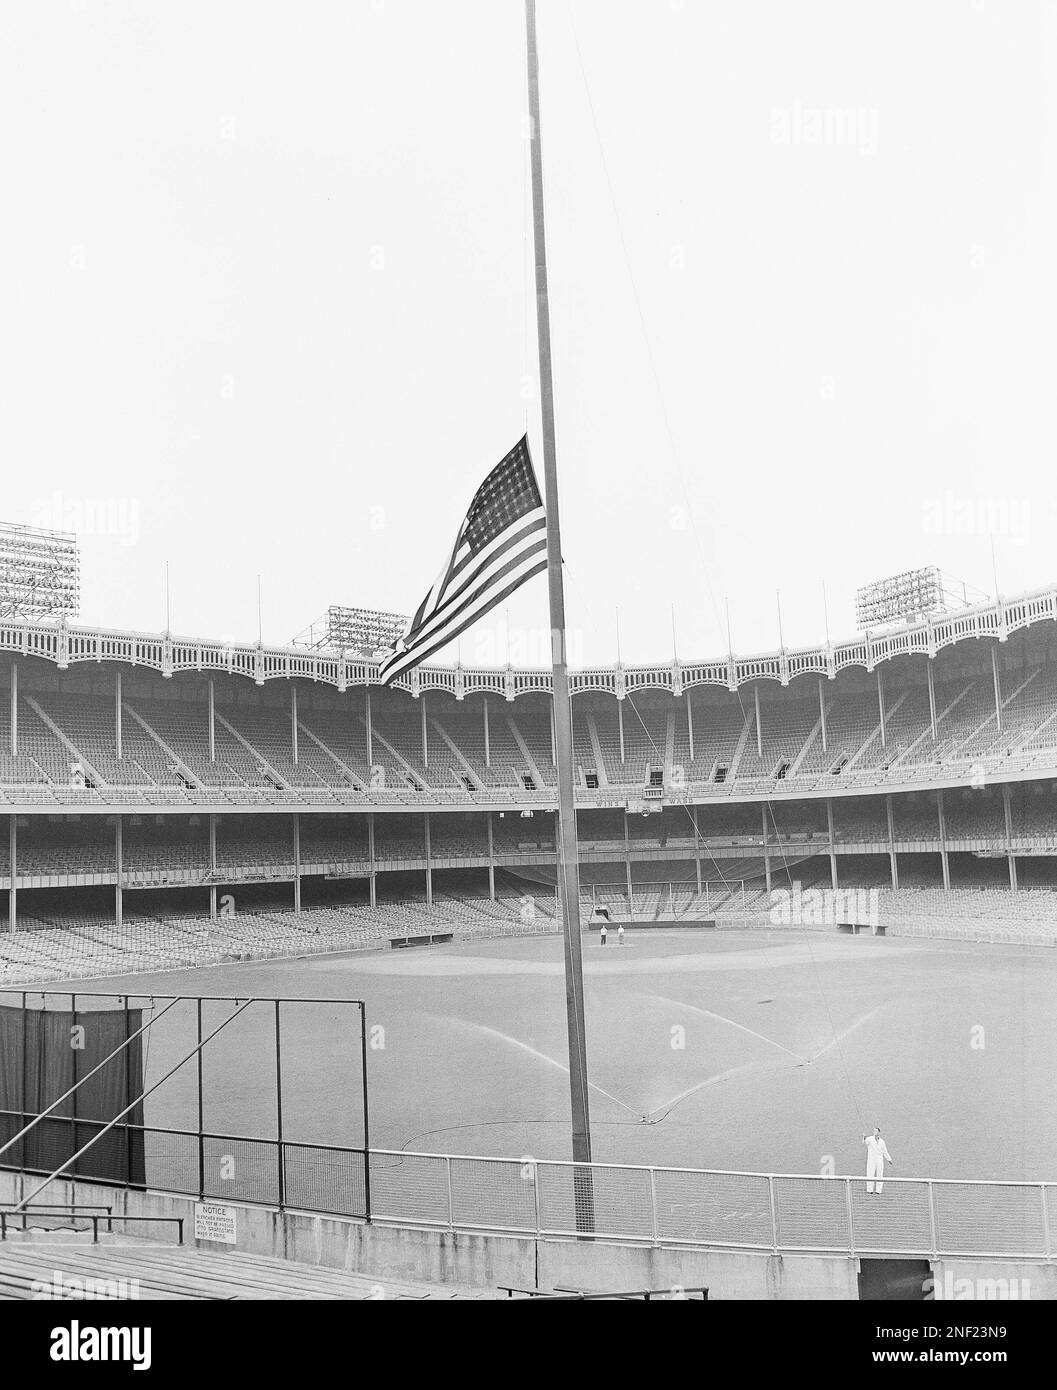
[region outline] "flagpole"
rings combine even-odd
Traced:
[[[526,0],[526,24],[537,327],[544,469],[546,498],[548,577],[553,674],[553,702],[559,809],[559,867],[563,917],[572,1127],[572,1154],[574,1162],[591,1162],[591,1145],[584,1008],[579,876],[573,776],[573,748],[560,532],[547,266],[546,261],[537,38],[535,0]],[[589,1188],[577,1191],[577,1229],[592,1229],[594,1220]]]

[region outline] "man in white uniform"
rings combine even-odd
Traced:
[[[879,1128],[875,1128],[873,1135],[863,1136],[863,1142],[867,1147],[866,1192],[881,1194],[883,1187],[884,1161],[893,1162],[888,1151]]]

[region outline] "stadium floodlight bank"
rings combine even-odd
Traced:
[[[75,615],[79,608],[79,555],[76,536],[71,533],[0,522],[0,618],[36,619]]]
[[[896,574],[859,588],[855,596],[857,628],[867,630],[902,620],[910,620],[927,614],[946,611],[942,577],[938,567],[930,566]]]
[[[293,639],[293,645],[323,650],[351,653],[361,660],[374,661],[383,652],[391,648],[407,627],[408,618],[404,615],[387,612],[331,605],[323,616],[317,619],[303,632]]]

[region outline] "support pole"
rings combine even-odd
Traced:
[[[368,1085],[368,1049],[365,1004],[362,1000],[359,1005],[361,1026],[361,1065],[362,1087],[363,1124],[364,1172],[364,1217],[367,1222],[371,1222],[370,1146],[369,1094]]]
[[[71,1090],[69,1111],[73,1121],[71,1130],[74,1146],[79,1142],[77,1121],[78,1117],[78,1090],[80,1083],[78,1060],[78,1049],[71,1047],[72,1077],[73,1084]],[[75,1033],[78,1025],[77,994],[71,994],[70,998],[71,1022],[72,1027]]]
[[[18,722],[18,668],[17,663],[12,663],[11,672],[10,711],[10,752],[13,757],[18,755],[18,738],[17,734]]]
[[[208,736],[209,758],[211,762],[216,762],[215,725],[215,693],[214,682],[211,677],[208,682]]]
[[[430,816],[427,811],[424,815],[424,837],[426,898],[427,906],[432,907],[433,903],[433,891],[431,853],[431,829]]]
[[[281,1035],[281,1000],[277,998],[274,1003],[275,1062],[276,1080],[276,1136],[278,1205],[281,1211],[285,1206],[285,1173],[284,1150],[282,1074]]]
[[[1016,866],[1013,845],[1013,837],[1010,788],[1007,783],[1002,788],[1006,845],[1007,852],[1010,890],[1015,893],[1018,887]]]
[[[204,1102],[204,1068],[203,1045],[204,1041],[203,1018],[203,1000],[200,996],[196,1000],[196,1043],[197,1119],[199,1196],[204,1198],[205,1192]]]
[[[301,911],[301,853],[300,830],[300,813],[294,811],[293,818],[294,881],[294,912],[299,915]]]
[[[997,646],[992,643],[991,652],[991,659],[993,679],[996,720],[997,730],[1002,731],[1002,708],[1000,676],[997,658]]]
[[[763,751],[762,744],[762,733],[759,688],[758,683],[754,688],[754,697],[756,732],[756,740],[757,744],[758,758],[762,760]]]
[[[570,693],[567,660],[551,350],[548,283],[544,214],[539,81],[535,0],[526,0],[526,27],[534,249],[541,412],[546,499],[548,576],[553,676],[552,714],[554,725],[558,788],[559,874],[562,892],[573,1160],[581,1164],[591,1162],[590,1117],[583,991],[580,891],[573,775],[573,752]],[[594,1224],[593,1196],[588,1172],[576,1184],[576,1229],[591,1230]]]
[[[818,688],[821,727],[822,749],[824,753],[827,751],[827,739],[826,710],[825,699],[823,691],[823,681],[819,677]]]
[[[493,813],[490,809],[487,813],[487,838],[489,897],[492,902],[496,901],[495,882],[495,866]]]
[[[927,678],[930,713],[930,718],[932,738],[934,743],[938,740],[937,715],[933,668],[932,660],[930,658],[927,665]]]
[[[629,920],[633,919],[633,886],[630,849],[630,840],[627,810],[625,806],[623,814],[624,844],[624,852],[626,883],[626,888],[628,899]]]
[[[116,756],[119,760],[123,757],[122,748],[122,674],[119,668],[116,674],[114,715],[115,721],[115,742]]]
[[[30,1118],[27,1112],[28,1084],[28,1050],[23,1046],[22,1051],[20,1070],[20,1122],[22,1126],[26,1125]],[[23,990],[21,994],[21,1006],[23,1019],[27,1006],[27,993]],[[46,1002],[42,997],[41,1004],[43,1008]],[[25,1156],[25,1152],[23,1147],[23,1163]]]
[[[427,718],[425,703],[425,694],[419,696],[420,702],[421,736],[422,748],[423,766],[427,771],[429,766],[428,757]]]
[[[486,696],[483,701],[483,725],[485,765],[487,769],[491,766],[490,755],[490,737],[489,714],[488,700]]]
[[[215,881],[217,869],[217,838],[216,831],[217,823],[215,813],[210,812],[207,816],[209,868],[212,881],[210,888],[210,912],[211,920],[215,920],[217,916],[217,887]]]
[[[831,887],[835,893],[838,888],[838,875],[835,848],[835,839],[833,805],[832,798],[827,798],[826,802],[830,865],[831,871]]]
[[[882,678],[880,668],[878,668],[876,674],[877,690],[881,741],[882,747],[886,747],[886,725]]]
[[[937,793],[937,807],[941,854],[941,864],[944,890],[949,891],[951,887],[947,843],[943,793],[940,789]]]
[[[9,880],[8,903],[8,929],[12,932],[17,931],[17,892],[16,883],[18,870],[17,865],[17,817],[13,812],[9,817]]]
[[[698,807],[693,807],[694,845],[696,886],[698,895],[702,893],[702,880],[700,846],[700,838],[698,820]]]
[[[897,855],[895,845],[893,802],[890,794],[885,796],[888,840],[890,860],[891,882],[891,887],[897,890],[899,886]]]
[[[368,780],[370,785],[373,780],[373,764],[374,766],[371,701],[369,688],[365,693],[366,744]]]
[[[134,1178],[133,1163],[132,1129],[127,1124],[124,1128],[125,1150],[125,1177],[126,1187],[132,1187]],[[125,1085],[125,1103],[133,1102],[135,1093],[133,1071],[126,1056],[124,1063]],[[122,1046],[128,1046],[131,1041],[131,1018],[128,995],[123,1000],[125,1019],[125,1042]]]
[[[689,689],[686,693],[686,700],[687,720],[689,743],[689,754],[691,763],[695,760],[693,719],[692,710],[692,703]]]
[[[368,813],[367,821],[368,835],[369,869],[369,892],[370,906],[374,909],[377,905],[375,841],[375,826],[374,815],[373,811]]]
[[[299,761],[298,728],[298,711],[297,688],[296,684],[291,684],[291,741],[292,761],[296,767]]]
[[[769,850],[767,804],[761,802],[763,852],[765,872],[765,886],[769,897],[772,890],[772,877]]]
[[[623,700],[618,698],[617,703],[619,744],[621,765],[625,765],[625,746],[623,712]]]
[[[116,869],[115,888],[115,924],[119,929],[123,923],[123,829],[122,816],[118,814],[115,820],[115,865]]]

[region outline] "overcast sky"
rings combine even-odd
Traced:
[[[1036,0],[889,0],[880,6],[816,0],[540,0],[543,126],[567,600],[576,662],[612,661],[618,605],[625,661],[669,656],[674,602],[681,657],[721,655],[728,598],[736,650],[776,647],[778,589],[787,646],[822,639],[824,580],[833,637],[852,636],[855,586],[905,568],[934,563],[978,593],[992,588],[991,536],[1005,593],[1056,581],[1054,471],[1057,440],[1057,4]],[[171,562],[174,631],[255,641],[260,572],[265,641],[286,642],[333,602],[410,612],[436,573],[477,483],[528,426],[539,464],[529,198],[523,15],[521,0],[285,0],[281,3],[65,1],[4,6],[0,47],[0,386],[1,518],[82,532],[83,622],[151,630],[165,627],[164,562]],[[542,663],[547,586],[538,578],[509,604],[513,659]],[[506,660],[504,614],[462,639],[465,662]]]

